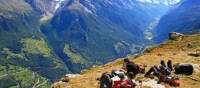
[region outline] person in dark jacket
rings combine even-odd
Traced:
[[[141,65],[141,66],[134,63],[134,62],[128,60],[130,59],[126,58],[125,57],[124,62],[122,69],[124,69],[126,73],[130,73],[131,72],[135,75],[137,75],[139,73],[145,73],[145,69],[146,65]]]
[[[133,62],[129,61],[129,59],[125,58],[124,60],[123,69],[128,73],[132,72],[132,73],[136,74],[135,75],[139,73],[139,66]]]

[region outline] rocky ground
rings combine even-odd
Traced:
[[[200,65],[200,33],[197,33],[199,34],[185,36],[183,37],[172,40],[169,40],[161,44],[156,46],[152,46],[152,47],[147,49],[141,54],[137,56],[132,56],[128,57],[128,58],[136,63],[141,64],[146,64],[148,68],[156,64],[158,65],[161,59],[162,60],[166,60],[164,61],[171,60],[174,62],[172,63],[188,63]],[[66,82],[62,82],[62,81],[54,83],[52,86],[54,88],[99,88],[99,85],[97,80],[96,79],[101,76],[102,73],[106,72],[110,72],[114,69],[119,69],[122,67],[123,59],[121,58],[117,59],[119,60],[114,61],[102,66],[95,66],[90,69],[89,69],[82,71],[81,75],[71,78]],[[199,66],[198,65],[193,75],[189,76],[183,75],[179,75],[180,77],[181,83],[180,88],[199,88],[200,84],[200,74],[198,71]],[[145,79],[142,74],[135,78],[138,79]],[[161,83],[166,87],[164,88],[172,88],[167,84]]]

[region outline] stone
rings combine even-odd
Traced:
[[[196,46],[194,45],[191,43],[190,42],[187,46],[187,48],[194,48]]]
[[[64,77],[62,77],[61,80],[63,82],[69,82],[70,80],[70,78],[66,76]]]
[[[181,40],[184,36],[185,35],[180,33],[174,32],[170,32],[168,35],[170,40]]]
[[[192,70],[196,73],[199,73],[200,71],[200,66],[197,64],[190,64],[193,66],[194,70]]]
[[[193,52],[189,52],[188,55],[196,57],[200,57],[200,51],[197,51]]]
[[[70,88],[68,87],[67,87],[67,83],[60,81],[55,83],[50,87],[53,88]]]
[[[78,77],[79,76],[81,75],[79,74],[66,74],[65,77],[74,78]]]

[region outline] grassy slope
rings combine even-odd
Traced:
[[[0,65],[0,87],[3,88],[16,88],[17,86],[16,82],[14,81],[21,81],[21,84],[23,88],[28,88],[32,86],[33,86],[33,84],[37,83],[37,81],[41,84],[40,88],[47,88],[49,87],[48,82],[48,80],[46,78],[42,77],[38,74],[33,72],[33,71],[23,68],[22,68],[18,66],[9,65],[5,66],[4,65]]]
[[[173,60],[173,63],[191,63],[200,64],[200,62],[199,57],[194,57],[190,56],[189,57],[187,53],[193,51],[200,50],[200,33],[197,34],[192,36],[186,36],[183,40],[177,41],[167,41],[162,44],[149,49],[149,52],[145,52],[138,57],[129,57],[129,59],[135,61],[136,63],[143,64],[147,64],[148,68],[155,64],[159,64],[160,60],[169,60],[169,59]],[[103,66],[100,66],[94,67],[88,70],[83,72],[81,76],[76,78],[72,78],[66,87],[69,88],[98,88],[98,81],[96,81],[96,78],[100,77],[100,75],[104,72],[109,72],[113,69],[120,69],[120,68],[122,65],[122,59],[118,59],[118,60],[109,63]],[[181,83],[180,88],[198,88],[200,85],[200,73],[194,73],[192,76],[192,78],[197,79],[197,81],[195,81],[188,77],[183,75],[182,77],[181,75]],[[187,46],[190,42],[194,47],[192,48],[188,48]],[[170,86],[166,84],[165,84],[167,88],[170,88]],[[60,86],[65,86],[64,84]]]
[[[19,41],[21,45],[20,49],[17,51],[13,51],[12,49],[8,48],[3,48],[1,52],[0,53],[0,68],[4,68],[2,69],[0,69],[0,83],[4,83],[4,79],[8,79],[10,78],[6,76],[2,78],[1,77],[2,75],[6,75],[5,70],[5,66],[12,65],[8,67],[16,68],[14,69],[7,69],[8,71],[9,72],[15,76],[17,76],[21,78],[20,81],[22,78],[22,82],[25,82],[25,84],[22,84],[23,86],[30,85],[30,83],[26,83],[30,80],[31,80],[29,76],[33,72],[37,73],[39,77],[51,80],[55,80],[59,78],[60,76],[65,74],[67,70],[67,69],[64,63],[59,60],[53,53],[52,51],[48,46],[46,42],[42,38],[40,39],[24,38],[26,39],[21,39],[21,41]],[[11,86],[13,82],[12,80],[7,80],[8,85],[6,86]],[[23,68],[20,73],[18,68]],[[23,72],[25,70],[23,69],[27,69],[30,71],[27,71]],[[44,84],[47,85],[47,82]],[[1,88],[3,86],[1,85],[0,85]],[[17,74],[14,73],[18,72]],[[29,87],[24,87],[27,88]]]
[[[33,8],[27,3],[23,0],[0,0],[0,13],[1,11],[0,18],[0,68],[4,68],[4,66],[9,65],[18,69],[8,69],[8,72],[12,71],[13,75],[20,77],[20,81],[22,79],[23,84],[24,88],[31,88],[26,86],[25,86],[30,81],[30,76],[32,75],[32,71],[37,73],[39,77],[50,80],[55,80],[67,72],[69,72],[67,68],[63,62],[58,58],[47,44],[43,35],[40,31],[40,25],[39,21],[40,17],[41,14],[38,12],[33,10]],[[5,70],[0,69],[0,88],[4,88],[11,87],[13,84],[13,80],[9,80],[9,77],[6,76],[2,78],[1,77],[5,75]],[[23,68],[20,73],[14,74],[19,71],[18,68]],[[5,84],[6,81],[6,87],[2,87],[1,83]],[[24,69],[29,71],[24,71]]]
[[[81,55],[74,52],[71,51],[73,50],[71,50],[69,45],[65,45],[64,50],[63,50],[65,54],[66,55],[67,55],[72,62],[78,64],[76,63],[84,64],[88,62],[81,56]]]

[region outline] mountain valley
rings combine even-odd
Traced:
[[[81,70],[90,68],[94,65],[103,65],[109,62],[115,61],[117,58],[121,58],[143,52],[146,47],[153,45],[159,44],[166,40],[169,32],[179,32],[187,34],[192,34],[199,31],[199,7],[200,1],[196,0],[140,0],[0,0],[0,75],[0,87],[4,88],[20,86],[24,88],[36,87],[38,86],[43,88],[50,87],[50,84],[57,80],[66,74],[76,73],[80,73]],[[30,81],[31,78],[36,78]],[[41,81],[38,84],[37,80]]]

